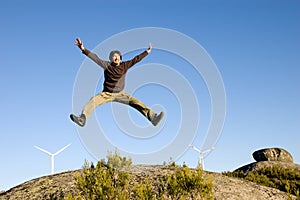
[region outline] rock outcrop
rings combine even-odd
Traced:
[[[296,164],[293,163],[293,159],[291,154],[286,150],[281,148],[268,148],[264,149],[261,149],[256,151],[252,153],[253,158],[258,162],[254,162],[241,167],[234,171],[238,171],[242,170],[245,174],[249,172],[250,171],[256,171],[263,168],[268,167],[276,166],[284,168],[294,169],[298,169],[300,172],[300,165]]]
[[[281,148],[267,148],[265,149],[257,150],[252,154],[254,159],[258,162],[261,161],[271,161],[288,162],[293,163],[293,158],[291,154],[287,151]]]

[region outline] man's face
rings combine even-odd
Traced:
[[[112,60],[111,61],[117,65],[119,65],[121,61],[120,56],[118,53],[114,53],[112,57]]]

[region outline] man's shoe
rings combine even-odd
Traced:
[[[151,122],[154,126],[158,126],[157,125],[161,120],[163,118],[164,114],[162,111],[159,115],[157,114],[156,113],[151,121]]]
[[[70,116],[71,120],[77,124],[82,127],[85,125],[86,121],[86,116],[83,114],[81,114],[78,118],[76,115],[72,114]]]

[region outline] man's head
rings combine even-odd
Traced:
[[[121,60],[122,60],[122,56],[120,51],[116,50],[112,50],[114,51],[111,51],[109,57],[110,61],[116,64],[116,65],[120,64]]]

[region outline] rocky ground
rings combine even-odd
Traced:
[[[76,191],[75,180],[75,176],[76,170],[43,177],[31,180],[13,188],[0,195],[0,200],[22,200],[31,199],[29,200],[51,199],[51,196],[61,197],[68,193],[72,193]],[[214,195],[216,200],[221,200],[225,199],[232,200],[267,200],[265,199],[276,200],[289,199],[287,194],[276,189],[262,186],[240,179],[227,177],[219,173],[205,172],[205,175],[213,178],[214,190]],[[139,180],[139,177],[152,176],[160,176],[166,168],[165,166],[157,166],[139,165],[137,166],[131,166],[130,171],[135,178]]]

